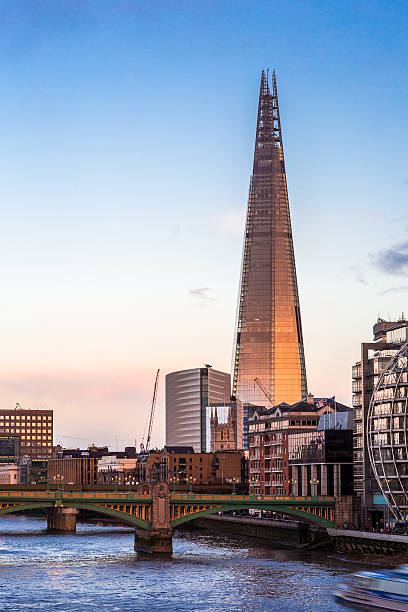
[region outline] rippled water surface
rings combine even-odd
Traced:
[[[160,560],[147,556],[139,556],[133,551],[134,535],[130,530],[79,524],[77,534],[55,535],[45,533],[45,521],[15,516],[0,519],[0,610],[86,611],[90,610],[129,611],[149,610],[194,611],[224,610],[229,611],[251,610],[312,611],[338,611],[347,609],[334,602],[331,593],[335,585],[357,569],[356,565],[319,553],[278,550],[260,541],[256,542],[232,536],[216,536],[203,532],[193,531],[176,534],[173,541],[174,553],[171,560]]]

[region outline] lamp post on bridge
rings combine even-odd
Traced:
[[[294,496],[294,487],[296,486],[297,482],[297,480],[293,479],[289,479],[289,482],[291,486],[291,494],[293,498]]]
[[[236,495],[236,486],[237,480],[234,476],[232,479],[233,488],[232,495]]]
[[[180,482],[178,478],[177,477],[178,472],[175,472],[173,476],[170,480],[173,484],[173,493],[176,493],[176,488],[177,482]]]
[[[189,486],[190,488],[189,493],[192,494],[193,492],[193,483],[194,483],[196,479],[191,476],[189,478]]]
[[[131,486],[134,485],[138,486],[139,483],[133,478],[129,476],[127,480],[126,479],[125,484],[127,484],[129,488],[129,496],[131,492]]]
[[[317,495],[317,488],[319,484],[319,480],[315,479],[310,480],[311,489],[312,497],[314,496],[315,498]]]
[[[255,485],[256,485],[260,482],[256,479],[252,479],[251,481],[252,487],[252,495],[255,496]]]
[[[57,484],[57,491],[63,491],[63,484],[64,476],[59,474],[53,477],[54,482]]]

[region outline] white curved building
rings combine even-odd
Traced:
[[[196,452],[206,452],[206,408],[212,404],[230,402],[231,386],[231,377],[229,373],[218,371],[209,366],[184,370],[171,373],[166,376],[166,446],[192,446]]]

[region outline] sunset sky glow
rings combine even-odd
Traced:
[[[1,315],[0,387],[1,407],[54,408],[55,440],[67,446],[108,443],[112,449],[140,442],[150,404],[156,370],[162,369],[153,445],[164,443],[164,374],[208,363],[221,370],[230,370],[244,226],[253,149],[261,68],[276,68],[302,316],[309,390],[317,396],[336,396],[340,402],[351,404],[351,364],[358,359],[360,342],[371,340],[374,320],[408,314],[408,169],[407,156],[408,60],[406,31],[408,4],[404,1],[331,2],[231,1],[34,0],[0,3],[1,177]]]

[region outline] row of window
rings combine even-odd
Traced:
[[[9,433],[13,434],[15,433],[20,434],[20,433],[24,434],[26,433],[31,434],[29,433],[46,434],[52,434],[52,430],[50,429],[42,429],[36,428],[38,429],[32,428],[22,429],[18,428],[14,429],[12,428],[0,428],[0,434],[1,433]],[[3,431],[1,431],[1,429],[3,429]]]
[[[41,446],[45,447],[45,446],[49,447],[53,446],[51,442],[39,442],[41,441],[36,442],[32,442],[27,441],[21,445],[26,447],[33,446]]]
[[[29,420],[46,421],[44,420],[50,421],[52,420],[52,416],[24,416],[4,415],[0,415],[0,421],[5,420],[13,420],[20,421]]]
[[[51,440],[52,442],[52,436],[33,436],[27,435],[29,436],[21,436],[21,440],[41,440],[41,439],[45,441],[46,440]]]

